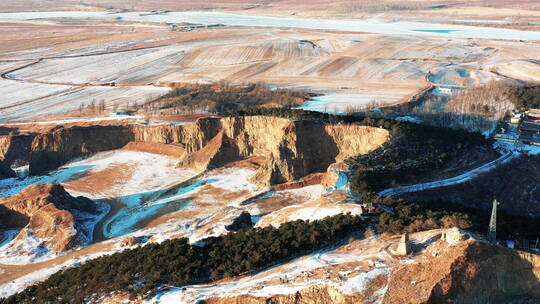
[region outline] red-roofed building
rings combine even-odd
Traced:
[[[523,115],[518,128],[520,134],[519,139],[522,143],[530,145],[540,145],[540,110],[533,109],[529,111]]]

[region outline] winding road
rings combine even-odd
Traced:
[[[508,161],[513,158],[516,154],[512,151],[509,152],[507,152],[500,157],[479,167],[475,168],[471,170],[454,177],[430,182],[412,185],[408,186],[404,186],[386,189],[379,192],[378,191],[378,195],[383,197],[394,196],[410,192],[415,192],[435,188],[443,187],[461,183],[466,182],[470,180],[477,175],[483,173],[487,172],[501,164]]]

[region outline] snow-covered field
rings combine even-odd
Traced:
[[[299,201],[304,203],[295,204],[276,210],[269,214],[260,217],[257,222],[256,227],[260,227],[273,226],[277,227],[286,222],[297,220],[318,220],[330,216],[348,213],[359,215],[363,212],[359,204],[351,203],[346,203],[336,202],[327,196],[323,197],[326,192],[321,185],[315,185],[297,189],[280,191],[273,193],[274,196],[287,195],[294,197],[291,201]]]
[[[390,104],[399,101],[400,97],[403,93],[407,94],[409,92],[402,92],[402,94],[397,93],[392,90],[385,90],[381,88],[379,91],[370,90],[363,93],[331,93],[326,95],[315,97],[311,101],[307,101],[303,106],[296,107],[299,109],[331,113],[345,113],[349,110],[359,111],[360,110],[364,110],[369,106],[376,103],[379,105]]]
[[[43,41],[36,45],[26,44],[24,38],[11,50],[29,51],[33,48],[42,50],[32,57],[36,63],[6,75],[20,81],[0,80],[0,93],[10,97],[2,102],[10,107],[3,108],[0,102],[0,118],[7,120],[32,120],[76,110],[83,104],[106,102],[109,111],[114,105],[140,104],[167,92],[168,88],[156,87],[170,82],[181,83],[214,83],[224,80],[234,84],[250,82],[264,82],[274,87],[302,89],[324,94],[300,108],[311,110],[340,113],[364,108],[371,104],[386,105],[406,102],[412,96],[429,85],[426,75],[439,82],[461,85],[475,85],[505,78],[491,71],[500,69],[501,74],[528,80],[537,76],[534,60],[539,47],[534,43],[525,40],[535,40],[540,34],[536,32],[523,32],[499,28],[473,27],[402,22],[381,22],[370,20],[323,20],[292,18],[279,18],[208,12],[176,12],[141,16],[137,13],[73,12],[26,13],[0,14],[0,21],[19,20],[18,24],[25,24],[24,20],[63,17],[84,19],[91,31],[92,25],[88,18],[98,23],[105,19],[116,23],[149,22],[157,26],[163,22],[236,25],[245,26],[201,29],[192,32],[172,34],[165,25],[158,40],[174,36],[169,44],[151,45],[151,32],[135,36],[130,33],[120,33],[117,40],[103,37],[103,42],[85,37],[80,45],[71,43],[62,48],[50,48],[51,42]],[[507,60],[521,63],[517,72],[503,64]],[[0,69],[8,71],[19,65],[6,61]],[[118,87],[93,87],[100,84],[115,82]],[[465,38],[512,39],[507,41],[497,40],[469,40]],[[5,57],[10,58],[29,59],[15,53]],[[331,28],[348,32],[317,31]],[[66,22],[51,20],[33,20],[33,22]],[[22,60],[20,66],[34,61]],[[526,47],[525,52],[515,51]]]
[[[141,103],[145,100],[159,97],[169,91],[170,88],[150,86],[124,87],[107,87],[97,86],[95,87],[87,87],[76,89],[59,95],[44,98],[30,102],[22,103],[17,100],[16,105],[0,110],[0,117],[4,120],[14,121],[38,119],[50,115],[55,115],[60,113],[78,110],[81,105],[88,106],[93,102],[97,104],[102,101],[106,101],[108,106],[117,105],[126,105],[130,103],[137,102]],[[26,100],[30,99],[33,95],[32,91],[25,91],[24,93],[20,93],[21,99]],[[4,88],[9,92],[9,87],[0,87],[0,94],[4,94]]]
[[[438,36],[452,38],[480,38],[514,40],[540,40],[540,32],[514,30],[510,29],[441,24],[434,24],[402,21],[386,22],[381,22],[373,20],[340,20],[272,17],[234,14],[214,12],[173,12],[160,14],[142,15],[138,12],[112,14],[105,12],[29,12],[25,13],[0,13],[0,20],[20,20],[62,18],[88,18],[111,19],[120,18],[126,21],[179,23],[183,22],[206,25],[221,24],[229,26],[282,27],[309,29],[334,30],[389,34],[428,36]]]
[[[0,94],[2,94],[2,98],[0,100],[0,109],[8,108],[23,104],[30,101],[48,97],[67,92],[74,87],[61,85],[50,85],[35,83],[30,83],[11,81],[3,79],[0,79]],[[5,115],[1,113],[5,111],[0,110],[0,117]]]
[[[145,116],[137,115],[113,115],[109,116],[97,117],[92,118],[66,119],[55,120],[43,121],[23,122],[17,123],[8,123],[2,124],[5,126],[14,126],[37,125],[61,124],[81,123],[96,122],[106,121],[123,120],[134,120],[143,119]]]
[[[75,57],[52,59],[47,59],[28,67],[9,74],[9,77],[16,79],[79,84],[92,83],[127,82],[130,83],[143,83],[154,82],[161,76],[172,70],[171,64],[174,64],[181,60],[183,53],[183,48],[174,45],[165,47],[99,55],[82,57]]]

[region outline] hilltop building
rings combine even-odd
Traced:
[[[519,139],[523,144],[534,145],[540,145],[540,109],[533,109],[522,115],[522,117],[518,127],[519,133]]]

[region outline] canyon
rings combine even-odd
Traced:
[[[505,131],[507,118],[524,112],[505,90],[540,84],[540,4],[529,0],[435,0],[326,1],[176,0],[60,0],[56,1],[6,0],[0,4],[0,272],[0,303],[260,304],[447,303],[536,303],[540,297],[540,262],[537,236],[538,199],[536,165],[538,149],[493,141],[494,134]],[[493,196],[499,196],[497,241],[485,238]]]
[[[374,151],[392,138],[386,129],[350,124],[332,124],[315,121],[295,121],[284,118],[265,116],[246,116],[242,117],[201,118],[192,123],[177,125],[117,125],[56,127],[42,133],[32,133],[28,135],[6,135],[3,139],[3,152],[17,147],[21,159],[26,159],[30,175],[21,179],[8,178],[0,183],[2,195],[2,206],[20,205],[23,200],[42,202],[52,190],[88,197],[98,204],[93,224],[84,230],[86,241],[73,241],[73,231],[80,231],[74,213],[64,206],[60,217],[49,218],[38,215],[50,209],[47,214],[58,212],[51,206],[37,212],[14,210],[27,217],[34,214],[27,229],[21,225],[15,225],[4,231],[19,231],[2,251],[7,257],[0,264],[19,259],[41,265],[55,261],[64,254],[79,251],[83,247],[93,248],[102,241],[112,242],[121,248],[125,242],[138,245],[148,242],[158,242],[164,238],[189,236],[193,241],[222,233],[245,212],[259,228],[301,218],[320,218],[341,212],[361,213],[360,206],[345,202],[348,197],[338,170],[347,170],[344,161],[352,157]],[[32,242],[24,253],[10,250],[29,237],[34,222],[38,222],[45,235],[36,235],[41,241]],[[38,258],[33,254],[44,246],[49,249]],[[43,227],[52,222],[57,224],[52,231]],[[21,136],[25,138],[24,145],[16,145]],[[305,213],[308,209],[319,210],[309,215]],[[55,238],[46,238],[47,233],[52,233]]]

